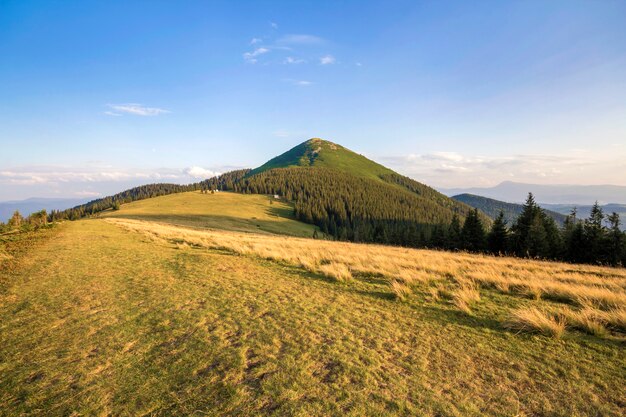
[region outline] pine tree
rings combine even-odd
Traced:
[[[607,259],[611,265],[619,265],[626,255],[626,237],[625,233],[621,231],[620,227],[621,221],[618,213],[613,212],[611,215],[607,216],[609,227],[607,239]]]
[[[606,257],[605,244],[606,230],[603,225],[604,215],[602,209],[596,200],[591,210],[589,218],[585,220],[584,228],[586,252],[585,262],[600,263],[607,260]]]
[[[508,244],[509,234],[504,217],[503,211],[500,211],[499,215],[495,220],[487,237],[487,243],[488,249],[491,253],[496,254],[502,254],[507,252],[508,248]]]
[[[458,215],[455,213],[450,224],[448,232],[447,245],[447,249],[454,250],[458,250],[462,248],[462,240],[461,233],[462,235],[461,224]]]
[[[465,220],[461,234],[462,236],[463,248],[470,251],[477,252],[484,250],[485,246],[485,231],[479,216],[477,209],[473,209],[468,215]]]
[[[512,241],[513,251],[519,256],[529,256],[530,246],[530,242],[529,237],[532,225],[537,223],[536,217],[541,210],[535,202],[533,194],[529,193],[523,208],[522,212],[512,227]]]

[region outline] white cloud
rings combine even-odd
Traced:
[[[277,42],[280,44],[303,45],[312,45],[321,44],[325,42],[322,38],[313,35],[301,34],[290,34],[279,38]]]
[[[83,197],[97,197],[103,195],[99,192],[92,191],[82,190],[84,191],[80,191],[74,192],[75,197],[76,196]]]
[[[303,59],[294,58],[290,56],[284,59],[286,60],[282,61],[286,64],[299,64],[307,62]]]
[[[313,82],[305,80],[300,80],[288,79],[287,82],[289,82],[294,85],[299,86],[309,86],[313,84]]]
[[[455,152],[433,152],[425,154],[411,154],[402,156],[379,158],[386,164],[404,174],[434,186],[447,187],[491,186],[506,180],[522,182],[534,182],[544,184],[572,183],[581,184],[595,184],[604,183],[625,185],[624,180],[616,177],[615,172],[626,172],[626,159],[617,156],[600,158],[575,152],[557,156],[553,155],[527,155],[523,154],[498,156],[463,155]]]
[[[193,178],[200,179],[206,179],[221,175],[220,173],[215,171],[196,166],[192,166],[184,170],[184,173]]]
[[[162,114],[170,113],[170,111],[164,109],[153,107],[147,107],[140,104],[134,103],[128,103],[126,104],[110,104],[107,106],[114,110],[114,111],[105,112],[105,114],[113,116],[120,116],[121,114],[125,114],[141,116],[154,116]]]
[[[331,55],[326,55],[320,58],[320,64],[323,65],[327,65],[335,63],[335,58]]]
[[[255,49],[251,52],[247,52],[243,54],[243,57],[246,62],[253,64],[257,62],[257,57],[264,54],[268,53],[270,50],[264,47],[260,47]]]
[[[253,45],[264,42],[261,40],[263,39],[257,38],[252,38],[250,42],[250,45]]]

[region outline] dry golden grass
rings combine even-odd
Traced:
[[[468,275],[493,274],[495,264],[507,274],[543,276],[542,267],[561,281],[583,286],[587,275],[591,286],[619,287],[621,271],[436,252],[223,232],[191,233],[185,228],[164,229],[154,223],[129,223],[139,234],[99,219],[65,222],[43,239],[11,252],[11,267],[0,272],[0,416],[57,415],[372,416],[623,416],[624,336],[614,329],[623,310],[606,309],[543,298],[536,301],[512,290],[505,292]],[[566,321],[570,329],[562,339],[516,333],[502,327],[512,309],[536,307]],[[606,337],[589,336],[575,329],[563,312],[567,308],[574,314],[592,308],[609,333]],[[460,313],[451,300],[462,287],[480,291],[480,301],[471,303],[471,315]],[[321,275],[320,266],[337,264],[346,267],[354,278],[340,283]]]
[[[406,300],[410,295],[412,291],[411,291],[410,287],[405,284],[404,283],[397,280],[393,280],[390,284],[390,287],[396,298],[400,300]]]
[[[504,327],[517,331],[531,333],[539,333],[552,336],[557,338],[561,337],[565,330],[566,323],[562,318],[554,316],[535,307],[530,307],[516,310],[512,312],[510,317]]]
[[[340,282],[345,282],[349,281],[353,277],[349,269],[346,265],[342,263],[333,262],[326,264],[320,265],[315,268],[315,271],[320,273],[328,277],[333,278]]]
[[[475,287],[466,285],[455,291],[452,297],[453,303],[462,311],[469,314],[471,311],[471,304],[480,300],[480,296],[479,292]]]
[[[405,299],[411,294],[411,288],[421,287],[435,299],[449,292],[452,303],[466,313],[471,312],[471,306],[480,299],[479,288],[492,289],[499,293],[556,303],[564,312],[568,304],[582,308],[597,310],[602,313],[602,323],[613,323],[609,326],[622,331],[626,306],[626,269],[581,265],[469,254],[330,241],[211,230],[201,231],[163,224],[125,219],[107,219],[120,226],[158,238],[208,248],[224,248],[237,253],[292,264],[313,272],[344,282],[355,276],[373,276],[385,280],[398,299]],[[445,283],[445,287],[434,290],[429,286],[433,283]]]

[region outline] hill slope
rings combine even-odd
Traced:
[[[408,246],[423,246],[428,244],[432,231],[436,226],[449,224],[455,214],[462,219],[472,210],[469,206],[449,198],[430,187],[396,173],[383,166],[334,143],[315,138],[307,141],[251,171],[236,171],[205,182],[204,187],[254,194],[278,194],[295,203],[295,215],[299,220],[319,226],[324,232],[342,240],[396,244]],[[485,215],[482,219],[489,224],[489,218]]]
[[[304,237],[311,237],[316,229],[314,225],[304,223],[296,220],[293,213],[293,206],[285,201],[276,201],[265,196],[257,195],[248,195],[226,192],[203,194],[198,191],[193,191],[161,196],[137,201],[121,205],[120,210],[103,212],[103,217],[123,218],[145,220],[197,228],[208,228],[247,232],[281,234]]]
[[[250,175],[254,175],[268,170],[277,168],[300,167],[315,167],[337,169],[355,176],[379,180],[381,175],[394,173],[393,171],[375,162],[340,145],[317,138],[312,138],[298,145],[284,153],[270,160],[261,166],[251,171]]]
[[[462,194],[451,197],[470,206],[478,209],[487,214],[490,218],[495,219],[499,214],[501,210],[508,224],[511,225],[523,211],[523,205],[519,204],[505,202],[489,198],[471,194]],[[544,209],[544,212],[550,217],[555,220],[559,227],[563,225],[567,216],[550,210]]]
[[[131,231],[122,226],[127,219],[90,219],[61,224],[14,259],[10,270],[0,269],[0,415],[57,415],[402,416],[623,415],[623,366],[626,356],[620,334],[588,335],[569,327],[563,339],[505,329],[511,311],[536,306],[544,311],[579,311],[577,306],[563,302],[563,297],[591,287],[593,296],[606,284],[623,300],[624,270],[355,244],[244,233],[190,229],[139,221],[144,231]],[[459,310],[457,295],[469,290],[476,284],[481,297],[470,303],[471,315]],[[330,275],[347,261],[354,277],[340,283]],[[556,291],[557,297],[530,297],[535,283],[544,291]],[[478,281],[500,278],[503,285]],[[382,269],[385,275],[367,272],[367,268]]]

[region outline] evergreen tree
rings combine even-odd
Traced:
[[[484,250],[485,246],[485,231],[479,216],[478,210],[474,209],[467,216],[464,223],[461,235],[462,236],[463,248],[470,251],[477,252]]]
[[[543,257],[551,259],[561,259],[564,251],[564,246],[563,242],[562,235],[557,225],[555,220],[551,217],[545,214],[545,213],[542,209],[543,220],[543,224],[546,235],[548,251]]]
[[[508,248],[509,233],[506,225],[506,221],[504,217],[504,212],[500,211],[499,215],[495,220],[487,237],[487,243],[488,249],[491,253],[496,254],[502,254],[507,252]]]
[[[454,250],[460,250],[462,247],[462,235],[461,224],[458,215],[455,213],[450,224],[448,232],[447,245],[447,249]]]
[[[609,227],[607,239],[607,256],[608,262],[612,265],[620,265],[626,256],[626,234],[620,230],[621,221],[618,213],[613,212],[611,215],[607,216]]]
[[[606,229],[603,225],[604,215],[602,209],[596,200],[591,210],[589,218],[585,220],[584,230],[586,253],[584,262],[601,263],[607,260],[605,246]]]
[[[527,256],[535,258],[547,258],[549,255],[550,249],[548,241],[548,237],[545,229],[542,216],[537,212],[534,216],[524,243],[524,251]]]
[[[530,246],[531,243],[529,239],[532,225],[537,223],[536,217],[538,216],[541,210],[535,202],[533,194],[529,193],[523,208],[522,212],[512,227],[512,250],[519,256],[530,256]]]

